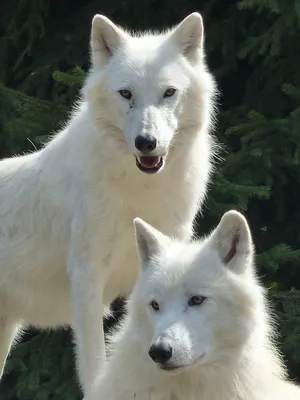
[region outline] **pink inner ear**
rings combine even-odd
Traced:
[[[238,237],[234,237],[232,243],[231,247],[229,251],[226,255],[223,260],[225,264],[229,263],[235,255],[237,251],[237,247]]]
[[[112,56],[112,51],[107,41],[103,38],[103,45],[105,49],[109,55],[110,56]]]

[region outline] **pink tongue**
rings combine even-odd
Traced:
[[[159,157],[143,156],[141,157],[139,157],[139,161],[142,166],[146,168],[151,168],[155,167],[158,163],[159,161]]]

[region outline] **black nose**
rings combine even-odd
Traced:
[[[136,137],[135,142],[135,147],[141,152],[145,154],[152,152],[156,147],[157,145],[157,141],[155,137],[151,136],[144,136],[140,135]]]
[[[148,355],[152,358],[152,360],[157,363],[164,364],[170,360],[172,356],[172,347],[168,344],[163,342],[158,344],[153,344],[150,348]]]

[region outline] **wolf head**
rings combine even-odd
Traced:
[[[141,265],[141,274],[129,303],[129,311],[133,321],[139,321],[140,330],[139,336],[148,341],[144,350],[159,367],[166,371],[179,371],[188,366],[199,364],[213,365],[222,362],[226,362],[249,341],[257,326],[258,308],[263,309],[263,292],[261,286],[257,284],[253,267],[253,246],[250,232],[246,219],[237,211],[228,211],[222,218],[216,229],[203,241],[191,243],[184,243],[171,239],[138,218],[134,222]]]
[[[194,13],[183,20],[177,27],[163,34],[147,34],[134,36],[117,26],[107,18],[97,14],[92,21],[91,44],[92,68],[86,82],[84,94],[91,107],[93,121],[99,132],[109,132],[109,142],[120,152],[130,155],[140,170],[146,173],[156,173],[164,167],[174,136],[184,130],[190,130],[190,136],[196,133],[209,123],[212,109],[211,104],[214,91],[213,77],[207,72],[204,60],[203,37],[203,24],[200,14]],[[181,139],[186,141],[187,137]]]

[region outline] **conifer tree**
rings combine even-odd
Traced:
[[[40,147],[67,117],[70,106],[77,97],[89,65],[88,44],[91,19],[96,12],[104,13],[118,23],[132,29],[146,29],[175,24],[190,12],[198,10],[203,14],[206,29],[206,42],[208,63],[216,77],[222,94],[219,100],[220,110],[216,135],[223,149],[203,211],[197,219],[198,235],[206,233],[214,226],[225,211],[234,208],[244,212],[250,222],[257,251],[257,266],[277,312],[281,335],[279,339],[291,376],[300,380],[300,271],[299,267],[300,249],[300,167],[300,3],[283,0],[203,0],[200,7],[198,0],[131,0],[124,2],[113,0],[100,2],[79,0],[75,2],[14,0],[1,7],[0,22],[0,157],[33,150]],[[67,400],[81,398],[76,379],[70,330],[49,333],[29,331],[15,348],[7,364],[7,374],[0,386],[1,400],[24,400],[28,399],[47,400],[61,398]]]

